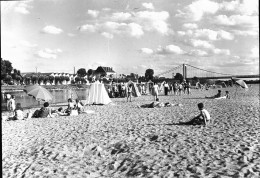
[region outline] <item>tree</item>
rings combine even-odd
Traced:
[[[145,78],[149,80],[152,80],[153,79],[154,71],[153,69],[147,69],[145,73]]]
[[[65,76],[66,83],[67,82],[71,79],[67,76]]]
[[[174,78],[175,80],[179,80],[181,83],[183,80],[184,79],[182,74],[178,73],[177,72]]]
[[[33,83],[33,84],[37,83],[38,79],[38,76],[37,75],[33,75],[31,78],[31,79]]]
[[[87,74],[89,77],[94,74],[94,70],[90,69],[89,69],[87,73]]]
[[[60,82],[60,77],[59,76],[55,76],[55,84],[58,84],[59,80]]]
[[[85,77],[87,74],[85,69],[84,68],[80,68],[77,72],[77,75],[80,77]]]
[[[6,60],[3,60],[1,57],[1,75],[7,74],[11,75],[12,69],[13,71],[12,63],[10,61]]]
[[[52,76],[49,76],[49,80],[52,85],[55,78],[54,77],[54,76],[50,75]]]
[[[6,75],[4,79],[5,82],[8,83],[12,80],[12,77],[10,75]]]
[[[18,82],[20,84],[22,80],[22,77],[19,75],[17,75],[16,79]]]
[[[40,83],[43,82],[45,77],[42,75],[40,75],[38,79],[38,84],[42,84]]]
[[[63,85],[63,81],[65,80],[65,77],[64,76],[60,76],[60,81]]]
[[[81,79],[80,77],[76,77],[75,80],[78,85],[78,82],[82,80]]]
[[[46,85],[49,80],[49,76],[44,76],[44,80],[43,81],[45,85]]]

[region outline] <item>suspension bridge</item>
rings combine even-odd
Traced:
[[[191,79],[195,77],[199,78],[200,79],[230,79],[231,77],[240,78],[259,78],[259,74],[253,75],[238,75],[228,74],[217,72],[212,71],[203,69],[187,64],[181,64],[181,65],[161,73],[157,75],[158,77],[173,78],[178,73],[182,74],[185,79]]]

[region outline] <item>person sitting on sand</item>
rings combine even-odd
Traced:
[[[163,102],[159,102],[159,98],[157,98],[156,101],[149,104],[145,104],[137,107],[142,108],[159,108],[163,107],[178,106],[182,106],[182,104],[172,104],[168,102],[164,103]]]
[[[208,124],[210,121],[210,115],[208,111],[204,109],[204,105],[203,103],[199,103],[198,106],[199,111],[200,109],[200,114],[191,120],[187,122],[179,122],[179,125],[208,125]]]
[[[42,118],[51,117],[51,118],[53,117],[51,108],[49,108],[49,104],[50,103],[46,102],[42,105],[44,106],[39,110],[36,110],[34,114],[33,115],[34,118]]]
[[[215,95],[211,97],[204,96],[206,97],[204,98],[209,98],[213,99],[221,97],[221,90],[218,90],[218,93]]]
[[[69,98],[68,101],[68,108],[64,111],[69,114],[74,107],[74,103],[73,103],[71,98]]]
[[[226,92],[225,96],[219,97],[214,99],[230,99],[229,91],[226,91]]]
[[[84,104],[82,102],[77,99],[76,98],[76,103],[74,109],[78,110],[79,113],[83,111],[84,107],[83,108]]]
[[[8,120],[8,121],[11,120],[23,120],[24,119],[24,115],[23,110],[20,103],[17,103],[16,110],[15,108],[14,114],[15,112],[14,116],[9,117]]]

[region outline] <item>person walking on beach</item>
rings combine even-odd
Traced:
[[[126,88],[127,90],[127,103],[128,101],[128,97],[131,103],[132,93],[132,89],[133,85],[132,87],[133,84],[131,83],[129,84],[128,84]]]
[[[159,87],[157,83],[155,82],[153,86],[153,90],[152,93],[154,97],[154,101],[156,101],[158,98],[159,91]]]
[[[166,97],[168,94],[169,86],[167,82],[165,82],[164,86],[164,90]]]
[[[210,121],[210,116],[209,112],[205,109],[204,110],[204,105],[203,103],[199,103],[198,106],[198,108],[200,112],[200,114],[191,120],[187,122],[179,122],[179,125],[208,125]]]

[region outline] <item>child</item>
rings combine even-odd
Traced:
[[[226,91],[226,92],[225,96],[219,97],[214,99],[230,99],[229,91]]]
[[[191,120],[187,122],[180,122],[181,125],[208,125],[208,124],[210,121],[210,115],[208,111],[204,109],[204,107],[203,103],[199,103],[198,106],[199,111],[200,109],[200,114]]]

